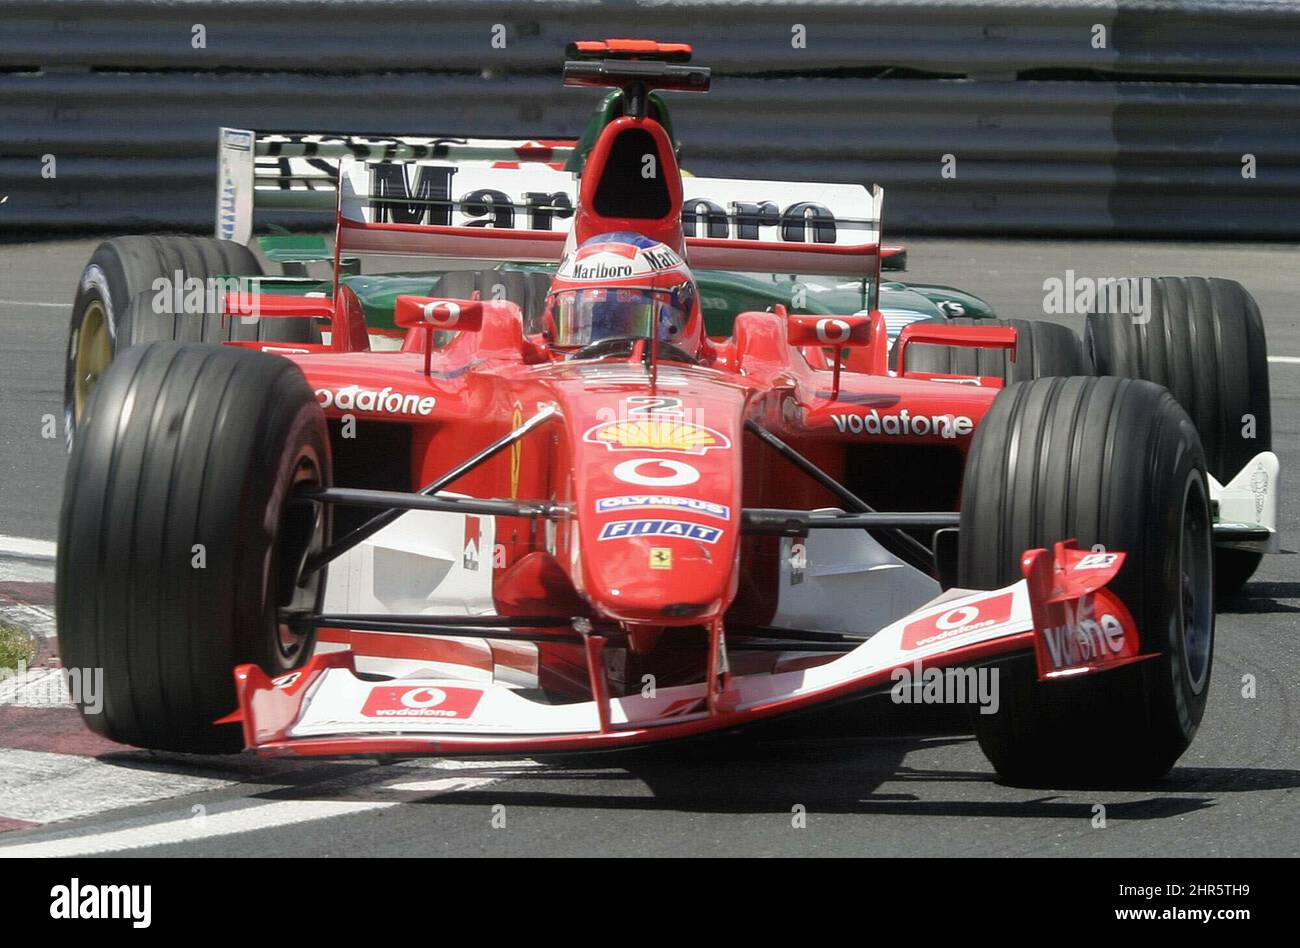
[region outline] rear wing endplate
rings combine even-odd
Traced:
[[[337,206],[337,185],[341,161],[346,158],[400,163],[432,159],[453,163],[479,162],[509,167],[527,163],[562,167],[570,157],[577,142],[573,139],[536,139],[524,140],[431,136],[392,136],[316,133],[271,133],[223,127],[219,134],[216,237],[246,244],[252,237],[256,209],[262,208],[334,214]]]

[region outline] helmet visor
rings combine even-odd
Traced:
[[[671,342],[678,338],[685,326],[691,310],[684,304],[687,295],[677,291],[620,287],[565,290],[554,293],[551,298],[551,313],[554,323],[555,337],[552,344],[561,347],[583,347],[612,338],[631,337],[647,338],[657,333],[660,340]]]

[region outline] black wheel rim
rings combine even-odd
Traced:
[[[1213,631],[1213,598],[1212,565],[1213,555],[1208,505],[1202,480],[1194,475],[1188,482],[1184,504],[1179,554],[1180,614],[1184,664],[1193,691],[1199,694],[1205,686],[1210,666]]]
[[[327,542],[327,512],[323,505],[307,500],[300,496],[322,486],[318,463],[313,454],[304,454],[296,465],[291,489],[281,518],[278,557],[279,577],[276,594],[277,647],[282,665],[290,669],[299,663],[314,637],[314,629],[296,620],[319,611],[326,574],[324,569],[305,574],[302,568],[307,559],[324,548]]]

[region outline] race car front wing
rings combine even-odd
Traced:
[[[1117,597],[1104,588],[1123,566],[1124,553],[1080,551],[1072,541],[1024,554],[1022,581],[993,591],[951,589],[829,662],[794,671],[741,675],[728,672],[726,636],[721,622],[713,627],[708,672],[702,682],[619,697],[610,696],[601,655],[611,632],[577,618],[563,637],[585,643],[592,699],[562,704],[546,703],[507,685],[438,676],[377,680],[357,674],[352,652],[317,654],[303,668],[272,680],[256,665],[240,665],[235,671],[239,708],[221,723],[241,723],[246,747],[263,756],[362,756],[477,755],[584,751],[639,745],[733,729],[748,723],[888,689],[906,673],[918,682],[927,670],[992,664],[1017,655],[1034,654],[1040,679],[1046,681],[1101,672],[1152,657],[1141,653],[1136,623]],[[554,639],[557,635],[506,617],[494,617],[502,632],[482,628],[491,618],[479,617],[468,624],[475,635]],[[331,622],[374,626],[385,617],[337,616]]]

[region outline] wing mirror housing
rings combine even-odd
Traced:
[[[403,295],[397,297],[394,315],[396,325],[406,328],[418,328],[430,330],[475,332],[482,328],[483,306],[482,301],[445,298],[434,298]]]
[[[871,317],[866,314],[837,316],[798,314],[788,316],[788,341],[792,346],[803,347],[864,348],[871,344]]]

